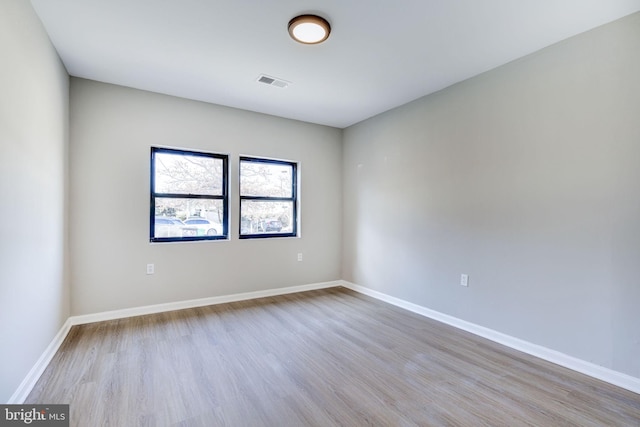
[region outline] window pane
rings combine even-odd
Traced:
[[[192,199],[160,198],[156,198],[155,209],[155,238],[170,237],[187,237],[220,235],[223,233],[224,213],[222,200]]]
[[[241,203],[241,234],[261,234],[284,233],[293,233],[293,202],[269,201],[261,201],[243,200]]]
[[[223,195],[223,160],[219,158],[172,153],[156,152],[155,157],[155,193],[162,193],[185,194],[218,195]]]
[[[292,190],[293,168],[291,165],[250,161],[240,161],[240,192],[241,196],[280,197],[292,197]]]

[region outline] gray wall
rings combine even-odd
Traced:
[[[640,377],[640,16],[636,14],[557,44],[529,56],[346,129],[344,133],[344,254],[343,279],[636,377]],[[461,272],[471,275],[468,289],[459,285]]]
[[[341,130],[80,79],[72,78],[70,95],[71,113],[70,203],[71,241],[72,314],[77,315],[146,305],[337,280],[341,273],[341,193],[342,171]],[[168,146],[230,154],[231,224],[231,241],[149,244],[149,158],[151,145]],[[238,155],[251,155],[299,161],[301,177],[301,238],[238,240]],[[146,263],[155,263],[155,275],[146,275]],[[297,262],[297,252],[303,252],[303,262]]]
[[[66,274],[66,174],[68,139],[68,76],[33,10],[29,2],[22,0],[1,0],[0,6],[0,266],[0,402],[7,402],[54,337],[69,315],[69,290]]]

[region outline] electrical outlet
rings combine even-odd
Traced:
[[[155,268],[154,264],[147,264],[147,275],[151,275],[154,274],[155,270]]]
[[[303,260],[303,255],[302,253],[298,253],[297,255],[297,259],[299,262]]]
[[[460,285],[463,286],[468,287],[469,280],[469,276],[466,274],[461,274],[460,281]]]

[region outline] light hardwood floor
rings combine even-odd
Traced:
[[[74,326],[25,403],[70,403],[72,426],[494,426],[640,426],[640,395],[613,386],[343,288],[323,290]]]

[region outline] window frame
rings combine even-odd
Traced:
[[[229,236],[229,163],[228,155],[216,153],[173,148],[157,147],[152,146],[150,158],[150,199],[149,238],[151,243],[166,242],[183,242],[221,240],[228,240]],[[167,153],[171,154],[210,158],[222,160],[223,169],[222,174],[222,195],[171,193],[160,193],[155,191],[155,158],[157,153]],[[218,200],[222,200],[223,208],[223,213],[222,232],[218,235],[212,235],[177,237],[155,237],[155,212],[156,198],[195,199]]]
[[[238,171],[239,217],[239,227],[238,232],[239,239],[258,239],[288,237],[298,237],[298,232],[299,228],[298,223],[299,220],[298,215],[298,162],[291,161],[248,156],[239,156]],[[250,196],[242,196],[242,161],[251,162],[290,166],[292,169],[292,188],[291,197]],[[275,202],[280,201],[292,202],[293,207],[292,218],[292,231],[287,233],[266,233],[242,234],[242,204],[244,200],[257,201],[271,201]]]

